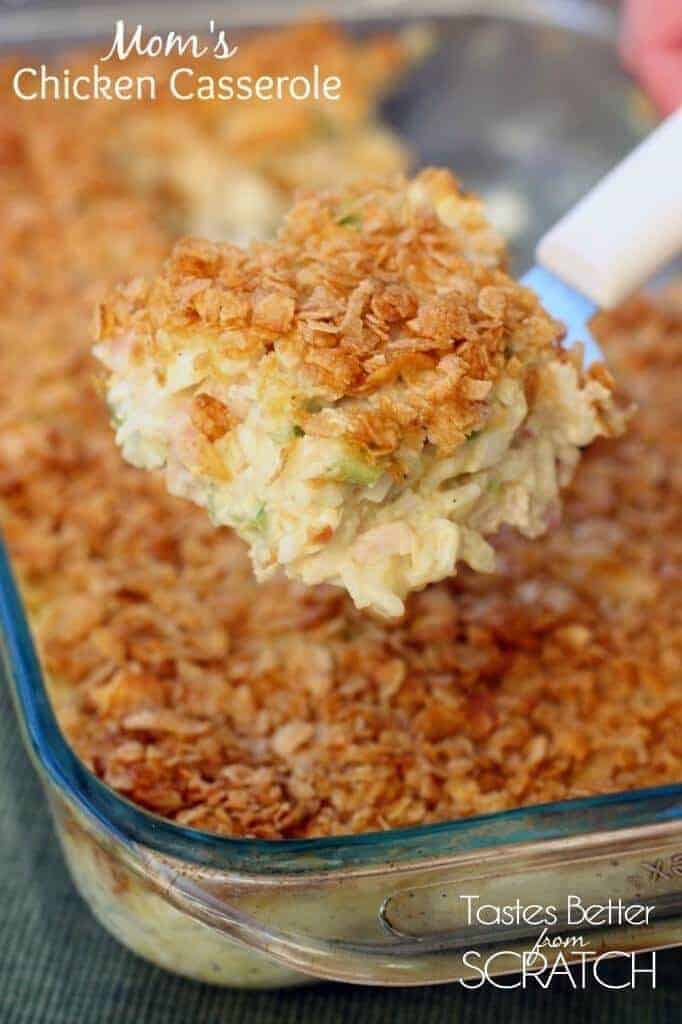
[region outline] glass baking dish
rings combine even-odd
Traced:
[[[495,907],[514,902],[566,906],[569,895],[587,904],[616,900],[656,906],[647,926],[593,928],[588,938],[591,950],[623,952],[657,948],[682,942],[682,785],[549,804],[424,827],[325,839],[271,841],[231,839],[184,828],[143,811],[111,791],[77,759],[59,731],[44,684],[20,599],[4,548],[0,552],[0,616],[3,668],[12,688],[25,741],[45,787],[61,843],[76,886],[103,925],[132,950],[166,968],[202,981],[233,986],[278,986],[300,983],[308,976],[369,984],[401,985],[443,982],[473,975],[462,957],[470,949],[496,955],[492,974],[518,969],[518,954],[533,947],[541,929],[523,923],[498,929],[468,923],[461,894],[479,895]]]
[[[277,841],[230,839],[175,825],[140,809],[111,791],[78,760],[59,731],[34,649],[27,619],[5,550],[0,547],[0,617],[3,671],[11,685],[24,737],[47,793],[56,828],[75,884],[102,924],[130,949],[168,969],[213,984],[260,987],[299,984],[314,977],[386,985],[426,984],[476,976],[466,951],[482,951],[495,975],[518,970],[520,953],[533,947],[541,930],[533,922],[494,926],[469,921],[462,895],[478,895],[494,906],[514,903],[566,906],[569,897],[600,905],[609,900],[656,906],[647,924],[622,925],[617,918],[590,929],[585,941],[592,954],[657,948],[682,942],[682,785],[556,803],[417,828],[324,839]],[[458,80],[441,77],[454,64],[450,48],[436,69],[420,68],[389,102],[386,115],[411,141],[420,160],[455,164],[467,183],[494,197],[504,186],[533,200],[514,237],[516,266],[527,263],[532,239],[632,144],[644,127],[632,113],[629,94],[612,52],[612,23],[606,10],[581,3],[432,4],[441,39],[470,51],[468,30],[481,25],[499,58],[493,79],[474,56]],[[103,9],[39,12],[30,5],[18,16],[4,16],[2,37],[7,45],[49,45],[98,35],[112,24],[111,12]],[[551,54],[556,125],[543,121],[527,92],[500,87],[505,61],[526,62],[530,45]],[[487,119],[471,113],[468,97],[505,115],[504,102],[525,103],[536,115],[524,136],[529,152],[514,152],[509,132],[501,143],[481,130]],[[160,5],[134,15],[147,24],[187,27],[189,12]],[[551,131],[583,140],[565,159],[561,176],[551,165]],[[590,64],[598,68],[606,99],[598,118],[585,108]],[[564,88],[577,34],[582,41],[577,92],[571,101]],[[231,11],[226,21],[276,21],[283,11]],[[442,129],[453,95],[463,115],[450,133]],[[383,8],[373,16],[400,21],[400,8]],[[580,932],[560,916],[554,930]],[[191,8],[191,25],[202,25],[202,10]],[[357,18],[357,12],[345,5],[342,14]],[[533,148],[535,136],[545,141],[542,150]],[[560,52],[567,64],[557,72]]]

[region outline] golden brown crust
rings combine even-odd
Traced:
[[[189,238],[177,244],[161,275],[146,285],[137,282],[116,292],[101,312],[98,340],[116,340],[117,335],[132,333],[139,347],[139,357],[160,372],[193,336],[208,343],[209,355],[256,359],[273,349],[301,376],[300,387],[315,388],[331,399],[377,398],[373,402],[344,403],[342,423],[334,423],[350,440],[382,455],[395,450],[410,431],[420,431],[427,441],[446,449],[455,447],[482,419],[486,400],[501,372],[512,373],[544,350],[556,351],[561,329],[542,309],[535,295],[501,272],[487,247],[476,248],[476,232],[493,236],[475,200],[465,196],[450,173],[430,168],[410,183],[401,177],[387,182],[362,182],[342,190],[307,195],[292,208],[274,243],[252,245],[248,250]],[[304,418],[307,433],[324,435],[332,429],[324,410]],[[437,211],[442,210],[466,225],[466,231],[446,224]]]

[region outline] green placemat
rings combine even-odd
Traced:
[[[536,1024],[598,1021],[622,1024],[678,1024],[682,1019],[682,949],[658,954],[658,990],[610,991],[593,986],[586,991],[573,991],[565,980],[555,980],[550,991],[500,992],[488,986],[471,993],[456,985],[417,989],[388,990],[321,984],[298,990],[258,993],[223,990],[185,981],[152,966],[125,951],[96,922],[70,883],[51,825],[43,795],[20,740],[8,693],[3,684],[0,693],[0,928],[0,1024],[219,1024],[223,1022],[343,1024],[409,1024]],[[615,985],[626,979],[616,960],[608,978]]]

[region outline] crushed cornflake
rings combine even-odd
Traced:
[[[455,447],[482,418],[482,403],[502,372],[520,372],[519,357],[558,347],[561,328],[543,310],[535,294],[519,285],[498,268],[503,252],[503,238],[488,224],[480,199],[464,193],[450,172],[432,167],[408,182],[402,176],[361,180],[338,191],[328,189],[300,197],[285,218],[275,240],[245,248],[190,238],[177,243],[161,274],[146,283],[137,278],[114,290],[99,310],[96,337],[109,357],[123,338],[133,337],[134,362],[152,362],[158,374],[173,365],[193,337],[210,338],[214,358],[257,361],[277,346],[280,359],[332,399],[355,398],[330,418],[328,408],[299,417],[307,435],[326,437],[341,434],[374,453],[389,454],[403,442],[407,431],[424,430],[434,446]],[[361,397],[378,394],[379,401],[371,406]],[[385,395],[385,384],[405,382]],[[508,348],[512,336],[518,351]]]
[[[138,804],[179,823],[230,835],[274,838],[330,835],[419,824],[557,799],[677,782],[682,778],[682,421],[678,391],[682,358],[682,289],[655,302],[637,297],[595,325],[611,363],[640,408],[625,438],[595,445],[583,460],[566,499],[563,522],[545,538],[528,542],[510,533],[498,539],[498,575],[487,577],[467,572],[410,597],[403,620],[388,624],[360,614],[337,588],[306,588],[279,578],[256,585],[243,544],[227,530],[214,530],[201,510],[166,494],[163,483],[122,463],[96,389],[89,350],[91,305],[117,278],[155,273],[169,247],[167,211],[105,158],[106,115],[81,103],[77,123],[68,105],[12,104],[2,90],[0,126],[2,263],[0,267],[0,492],[4,531],[22,586],[59,722],[77,753],[100,778]],[[377,298],[376,316],[412,315],[408,298],[393,295]],[[501,297],[495,291],[478,298],[487,317],[503,316]],[[263,303],[263,322],[285,321],[289,307]],[[220,411],[206,403],[198,411],[212,430],[221,429]],[[443,313],[434,307],[425,318],[437,337]],[[309,318],[334,318],[320,301]]]

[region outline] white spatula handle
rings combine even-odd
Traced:
[[[620,164],[603,179],[543,237],[536,250],[537,262],[588,297],[600,307],[609,308],[615,305],[682,249],[682,108],[667,119]]]

